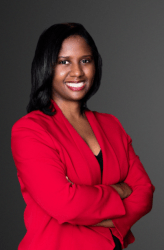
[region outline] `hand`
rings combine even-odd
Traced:
[[[109,227],[107,228],[111,227],[115,227],[111,219],[106,219],[108,220],[103,220],[103,221],[92,226],[96,226]]]
[[[66,178],[70,183],[75,184],[69,180],[67,176],[66,177]]]
[[[111,185],[118,193],[120,195],[121,199],[127,198],[132,193],[132,189],[128,186],[129,185],[123,182],[122,183],[118,183],[118,184]]]

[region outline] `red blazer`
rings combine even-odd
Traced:
[[[101,172],[99,164],[96,158],[90,148],[65,117],[57,104],[53,100],[53,104],[57,112],[54,116],[49,116],[44,114],[40,111],[34,111],[24,116],[14,124],[12,131],[11,146],[23,197],[27,206],[24,213],[24,220],[27,231],[18,248],[20,250],[98,250],[113,250],[115,245],[111,233],[118,237],[121,243],[123,248],[134,241],[134,237],[130,230],[134,223],[151,210],[154,187],[151,182],[131,144],[131,138],[128,136],[117,118],[109,114],[86,110],[85,114],[97,139],[102,150],[103,160],[103,173],[101,181]],[[109,185],[124,182],[128,184],[133,190],[132,194],[127,198],[122,200],[117,192]],[[106,219],[112,219],[116,228],[94,227],[93,225],[98,223]],[[66,175],[74,183],[73,185],[66,179]]]

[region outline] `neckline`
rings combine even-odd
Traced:
[[[95,157],[99,156],[100,152],[101,154],[102,148],[101,150],[101,145],[96,135],[92,125],[91,124],[89,119],[89,115],[93,115],[94,116],[91,110],[88,109],[88,108],[84,110],[84,113],[90,125],[92,130],[95,135],[96,138],[98,142],[100,147],[100,151],[99,151],[98,155],[95,155],[91,149],[85,141],[76,130],[69,121],[64,115],[62,111],[56,102],[52,99],[51,100],[51,101],[56,110],[57,113],[60,114],[60,117],[58,116],[55,117],[60,121],[61,121],[60,118],[65,119],[62,121],[67,122],[68,122],[68,123],[73,130],[78,136],[85,144],[91,152],[94,157],[97,156]]]
[[[101,171],[100,170],[99,164],[97,160],[97,156],[93,153],[91,149],[88,145],[76,130],[64,115],[62,111],[55,101],[52,98],[51,100],[53,105],[57,113],[54,116],[54,118],[58,120],[60,123],[64,123],[66,127],[65,127],[68,131],[75,143],[76,144],[79,151],[84,159],[88,158],[92,159],[93,163],[95,160],[95,168],[97,168],[97,171]],[[104,149],[103,145],[104,145],[103,135],[103,131],[96,118],[95,113],[97,111],[92,111],[88,108],[84,110],[84,113],[93,131],[100,146],[100,151],[98,155],[101,154]],[[100,175],[100,180],[99,178],[100,183],[102,183],[104,175]],[[85,153],[88,156],[84,156]],[[104,163],[105,161],[107,159],[104,159]]]
[[[98,154],[99,155],[95,155],[94,153],[95,157],[98,157],[101,153],[102,149],[101,151],[101,148]]]

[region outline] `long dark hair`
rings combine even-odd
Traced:
[[[59,52],[61,48],[63,41],[68,37],[72,35],[78,35],[84,38],[91,49],[93,56],[95,64],[95,75],[93,85],[89,91],[81,101],[81,114],[85,108],[87,110],[87,101],[96,93],[100,86],[102,71],[102,60],[94,41],[90,35],[82,25],[78,23],[62,23],[53,25],[43,32],[40,37],[38,41],[34,57],[32,62],[31,73],[31,77],[32,85],[29,103],[27,107],[27,113],[35,110],[39,110],[48,115],[54,115],[55,111],[51,102],[52,94],[52,82],[54,73],[53,69],[57,61]]]

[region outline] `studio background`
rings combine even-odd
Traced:
[[[21,195],[19,183],[17,177],[16,170],[11,153],[10,141],[11,137],[11,127],[17,120],[26,114],[26,108],[29,98],[31,84],[30,74],[31,64],[38,39],[43,30],[55,23],[66,22],[77,22],[82,23],[92,36],[95,41],[103,60],[103,73],[101,86],[98,92],[89,100],[88,105],[89,109],[115,115],[120,121],[127,132],[132,137],[134,150],[139,156],[155,187],[153,210],[134,225],[132,231],[136,239],[135,243],[128,246],[127,250],[163,249],[164,201],[163,196],[164,184],[163,180],[164,172],[164,75],[164,1],[140,0],[135,1],[127,0],[109,0],[105,1],[91,0],[84,1],[78,0],[55,0],[29,1],[21,0],[1,2],[1,57],[0,75],[1,83],[0,99],[1,115],[0,144],[1,192],[1,217],[0,250],[16,250],[26,231],[24,226],[23,215],[25,204]]]

